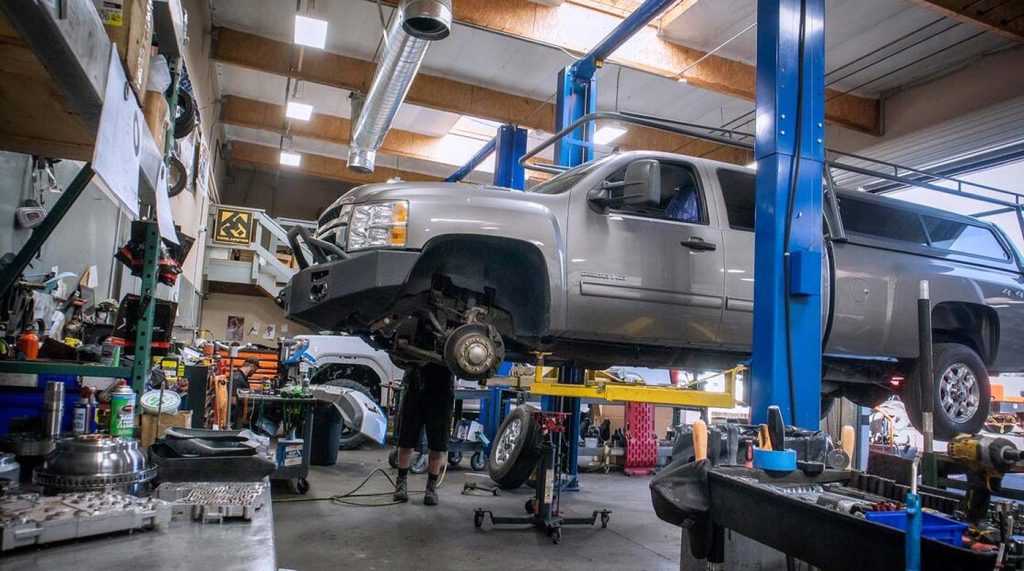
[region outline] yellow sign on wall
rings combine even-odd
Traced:
[[[247,245],[253,241],[253,213],[249,211],[242,211],[227,209],[218,209],[216,215],[216,226],[214,236],[214,241],[223,243]]]

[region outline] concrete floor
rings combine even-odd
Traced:
[[[327,501],[287,502],[291,499],[329,496],[350,491],[374,468],[383,468],[394,476],[395,472],[388,466],[386,449],[342,452],[335,467],[312,467],[309,479],[311,490],[306,497],[274,489],[274,512],[278,567],[297,570],[335,569],[353,564],[362,569],[511,569],[516,568],[678,570],[681,530],[656,518],[651,505],[647,478],[629,478],[619,473],[581,475],[582,491],[563,494],[565,515],[587,515],[602,506],[614,511],[608,528],[566,527],[561,545],[553,545],[549,537],[531,529],[493,528],[488,520],[480,530],[474,528],[473,511],[477,506],[493,510],[498,515],[525,515],[524,504],[533,491],[526,487],[494,497],[490,495],[460,495],[465,481],[475,479],[488,483],[490,478],[470,476],[467,458],[462,469],[449,471],[440,492],[440,506],[424,507],[418,494],[405,505],[371,508],[343,506]],[[391,485],[378,473],[362,491],[389,491]],[[412,490],[424,488],[426,476],[409,476]]]

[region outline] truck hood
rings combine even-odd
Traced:
[[[545,195],[514,191],[510,189],[489,185],[456,183],[412,182],[386,183],[364,185],[351,190],[334,202],[328,210],[333,209],[339,205],[390,200],[414,200],[424,198],[462,200],[474,197],[499,197],[517,201],[543,203],[549,196]]]

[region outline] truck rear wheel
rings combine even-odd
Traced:
[[[961,433],[974,434],[980,431],[989,415],[991,404],[990,384],[986,367],[976,352],[967,346],[955,343],[936,343],[933,350],[933,426],[935,439],[949,440]],[[901,396],[913,426],[919,430],[923,428],[921,418],[922,408],[917,388],[921,376],[916,371],[910,382],[904,384]]]

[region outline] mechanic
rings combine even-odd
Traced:
[[[247,390],[250,388],[249,379],[254,372],[259,368],[259,360],[253,357],[247,357],[241,366],[233,372],[231,385],[233,388],[234,396],[237,396],[240,390]]]
[[[398,476],[393,496],[395,501],[408,502],[408,487],[407,478],[413,455],[413,449],[419,446],[421,432],[425,428],[429,452],[428,479],[423,504],[429,506],[438,505],[437,485],[440,471],[446,458],[454,400],[454,378],[447,367],[429,364],[406,372],[403,381],[403,392],[399,420],[398,451]]]

